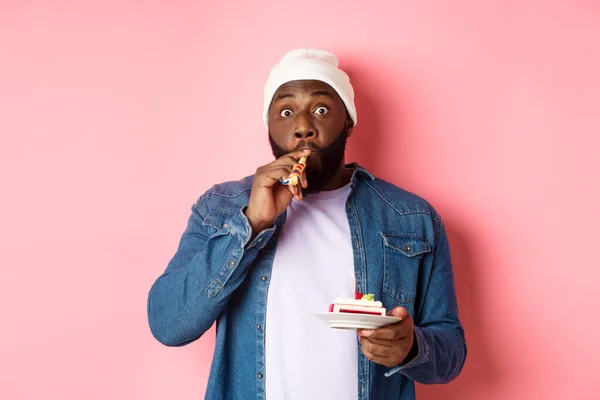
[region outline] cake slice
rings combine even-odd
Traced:
[[[360,293],[356,293],[354,299],[348,298],[339,298],[335,299],[333,304],[330,305],[329,311],[335,313],[349,313],[360,314],[377,315],[386,316],[386,310],[380,301],[374,301],[374,295],[372,294],[363,295]]]

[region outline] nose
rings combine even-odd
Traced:
[[[314,125],[311,115],[307,115],[307,113],[301,113],[296,116],[294,134],[296,139],[315,139],[317,136],[317,132]]]

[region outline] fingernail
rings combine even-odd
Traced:
[[[370,336],[370,335],[372,331],[370,330],[364,330],[361,332],[361,336],[366,337]]]

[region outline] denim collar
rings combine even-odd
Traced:
[[[369,180],[373,180],[375,179],[374,175],[373,175],[360,165],[358,163],[354,162],[345,165],[346,168],[353,169],[353,172],[351,180],[353,182],[357,181],[356,180],[356,176],[359,175],[369,179]]]

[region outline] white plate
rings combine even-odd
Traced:
[[[320,312],[314,312],[315,316],[324,321],[332,328],[343,329],[375,329],[401,321],[401,319],[396,317],[364,314],[346,313]]]

